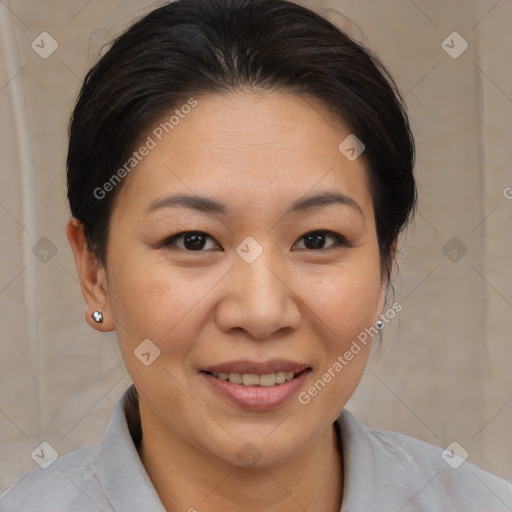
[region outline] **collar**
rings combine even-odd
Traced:
[[[116,405],[109,423],[99,445],[98,469],[99,477],[112,508],[117,512],[148,510],[155,512],[166,512],[140,459],[137,449],[142,436],[137,391],[133,383],[125,392]],[[343,504],[340,512],[357,512],[364,510],[374,482],[372,477],[375,473],[376,463],[370,444],[367,428],[345,408],[335,423],[336,431],[342,447],[344,474]]]
[[[138,413],[138,400],[135,411],[134,406],[134,397],[138,396],[135,388],[132,384],[125,392],[114,408],[111,419],[101,440],[99,446],[98,467],[99,479],[103,486],[106,495],[114,511],[119,512],[139,511],[166,512],[140,459],[136,446],[137,438],[132,438],[132,434],[136,436],[137,430],[137,424],[140,433],[140,417]]]

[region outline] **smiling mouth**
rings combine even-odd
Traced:
[[[250,387],[271,387],[278,386],[292,380],[310,369],[306,367],[303,371],[296,373],[292,371],[280,371],[273,373],[262,374],[240,373],[229,373],[221,372],[217,373],[208,371],[204,372],[222,381],[227,381],[233,384]]]

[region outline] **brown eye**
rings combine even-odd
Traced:
[[[313,233],[304,236],[304,244],[307,249],[323,249],[326,241],[326,235],[323,233]]]
[[[346,239],[339,234],[327,231],[314,231],[306,234],[301,237],[299,242],[294,245],[294,248],[299,249],[317,250],[328,249],[339,246],[349,245]],[[297,247],[302,243],[303,247]]]
[[[188,234],[183,236],[183,246],[188,250],[202,250],[206,243],[206,237],[201,234]]]
[[[203,232],[185,232],[174,235],[166,240],[164,245],[169,246],[188,251],[195,251],[199,252],[205,250],[218,249],[220,248],[216,241],[209,235]]]

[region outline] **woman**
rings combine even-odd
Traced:
[[[374,57],[319,15],[286,0],[179,0],[151,12],[120,37],[87,76],[71,121],[68,160],[68,196],[72,213],[67,229],[87,306],[86,322],[101,332],[116,330],[123,358],[134,383],[121,398],[100,444],[61,457],[47,468],[35,470],[18,481],[0,500],[1,511],[262,511],[512,511],[512,484],[466,463],[447,465],[440,449],[400,434],[369,430],[343,408],[362,377],[372,341],[396,305],[386,307],[385,300],[398,237],[414,211],[416,195],[413,173],[414,144],[400,97],[390,77]]]

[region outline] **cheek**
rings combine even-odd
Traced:
[[[315,288],[317,292],[309,295],[312,312],[319,318],[317,323],[321,331],[317,337],[322,349],[317,350],[318,358],[314,376],[300,393],[297,398],[301,408],[308,411],[311,418],[322,417],[329,423],[334,421],[358,385],[365,370],[372,342],[372,334],[369,329],[375,324],[380,288],[380,276],[369,273],[363,278],[356,278],[353,274],[345,276],[341,275]]]
[[[154,335],[166,327],[171,329],[174,318],[182,312],[194,298],[194,290],[184,282],[179,271],[171,272],[169,268],[161,264],[157,264],[153,261],[148,261],[139,255],[135,254],[115,260],[113,266],[112,277],[109,281],[109,287],[110,301],[112,312],[121,326],[130,326],[129,330],[131,336],[136,334],[145,336]]]
[[[128,274],[133,276],[118,283],[113,301],[114,314],[116,318],[118,340],[126,368],[139,390],[151,394],[162,394],[168,398],[168,406],[181,407],[185,406],[180,401],[180,394],[175,391],[181,387],[175,381],[183,382],[186,368],[186,361],[194,346],[191,341],[197,338],[198,326],[196,306],[201,299],[200,290],[185,286],[181,290],[179,278],[169,279],[164,272],[154,266],[142,273]]]
[[[112,313],[115,318],[119,342],[128,361],[133,360],[133,352],[143,340],[148,339],[157,345],[161,351],[176,361],[183,360],[194,347],[192,341],[198,339],[211,305],[209,301],[209,291],[213,290],[219,279],[218,272],[208,272],[198,275],[197,269],[175,268],[160,263],[148,262],[141,258],[139,263],[129,263],[133,258],[124,258],[120,263],[109,287]]]
[[[309,278],[303,285],[303,296],[307,298],[307,304],[325,327],[324,340],[336,348],[342,348],[339,343],[343,344],[354,338],[377,320],[377,311],[381,288],[380,274],[376,270],[374,265],[361,266],[356,270],[342,267],[330,272],[325,278]]]

